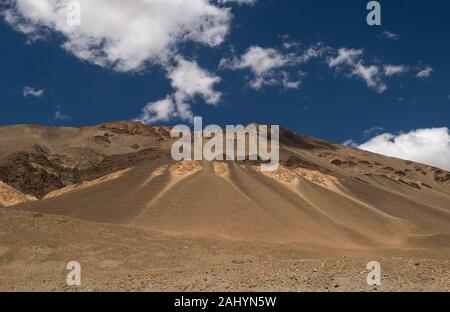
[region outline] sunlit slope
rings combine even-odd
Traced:
[[[119,224],[131,228],[140,228],[182,237],[202,237],[224,239],[232,241],[251,241],[296,244],[337,248],[383,247],[394,248],[450,247],[450,174],[442,170],[411,162],[382,156],[298,135],[283,129],[280,134],[281,160],[279,168],[273,172],[260,172],[259,161],[192,161],[174,162],[170,156],[171,141],[168,128],[152,128],[127,121],[87,128],[30,128],[26,126],[9,127],[9,132],[16,136],[33,133],[34,139],[12,152],[3,149],[0,161],[0,177],[6,189],[20,200],[8,209],[33,211],[43,214],[64,215],[95,223]],[[0,130],[0,141],[6,144],[13,144],[6,139],[7,127]]]

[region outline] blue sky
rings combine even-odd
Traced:
[[[366,22],[366,1],[356,0],[337,1],[327,0],[258,0],[251,4],[200,0],[194,0],[203,6],[200,11],[191,10],[188,4],[177,13],[171,8],[162,10],[156,22],[162,24],[160,32],[140,43],[117,42],[108,48],[98,47],[98,43],[73,46],[77,41],[94,34],[101,40],[125,40],[118,35],[111,20],[114,13],[124,11],[119,6],[126,2],[132,12],[133,1],[111,1],[111,11],[98,13],[91,29],[82,23],[92,23],[85,10],[96,9],[81,2],[81,30],[58,25],[55,11],[33,11],[28,0],[8,1],[2,9],[0,21],[0,85],[1,125],[24,123],[51,125],[90,125],[109,121],[143,117],[142,109],[147,106],[147,119],[159,124],[175,124],[187,122],[188,117],[180,111],[182,103],[194,115],[203,117],[204,123],[221,125],[257,122],[265,124],[277,124],[301,133],[340,143],[351,139],[360,144],[383,132],[396,134],[424,128],[441,128],[450,126],[450,35],[450,3],[446,1],[401,0],[381,1],[382,26],[368,26]],[[143,28],[138,24],[135,31],[122,26],[124,39],[139,35]],[[171,39],[165,46],[164,35],[179,36],[177,27],[186,27],[183,39]],[[206,16],[213,24],[196,25]],[[178,14],[187,21],[177,25]],[[160,46],[154,47],[152,40],[162,40]],[[116,25],[126,21],[119,15]],[[315,55],[305,61],[307,51]],[[151,14],[136,19],[151,19]],[[163,117],[154,115],[164,109]],[[160,103],[159,110],[155,109],[154,103]],[[148,8],[143,3],[140,12]],[[79,31],[84,37],[76,37]],[[36,0],[51,3],[56,1]],[[201,83],[192,82],[198,78]]]

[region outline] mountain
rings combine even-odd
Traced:
[[[65,283],[65,264],[73,259],[83,264],[84,290],[128,289],[133,290],[318,290],[332,289],[345,290],[366,289],[364,268],[368,261],[380,259],[388,273],[381,289],[390,290],[404,289],[450,290],[450,172],[410,161],[401,160],[327,142],[280,129],[280,166],[275,172],[261,172],[257,161],[173,161],[170,152],[173,141],[169,127],[147,126],[137,122],[121,121],[89,127],[49,127],[22,125],[0,127],[0,262],[0,290],[24,289],[71,290]]]

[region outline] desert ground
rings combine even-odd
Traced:
[[[166,127],[150,127],[134,122],[117,122],[91,127],[47,127],[23,125],[0,127],[0,291],[450,291],[450,172],[409,161],[386,157],[296,134],[282,128],[280,135],[281,164],[275,172],[261,172],[257,161],[173,161],[170,156],[170,129]],[[366,284],[368,261],[378,261],[381,265],[382,285],[374,287]],[[81,286],[68,286],[66,263],[77,260],[81,265]]]

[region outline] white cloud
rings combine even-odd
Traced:
[[[241,56],[230,59],[222,59],[219,66],[221,68],[227,68],[233,70],[240,70],[247,69],[251,71],[253,75],[249,82],[250,87],[258,90],[265,86],[269,86],[280,85],[287,89],[294,89],[298,88],[300,84],[300,80],[291,80],[289,73],[281,69],[305,63],[314,58],[317,58],[323,55],[327,48],[323,47],[321,42],[310,47],[301,53],[285,53],[274,48],[265,48],[258,46],[252,46]],[[294,46],[290,45],[286,46],[284,42],[284,48],[290,48]]]
[[[169,69],[168,77],[171,81],[172,87],[176,90],[177,94],[176,97],[182,99],[188,99],[198,95],[202,97],[208,104],[216,104],[220,101],[221,93],[214,90],[214,86],[222,80],[219,77],[214,75],[199,67],[196,61],[188,61],[180,57],[177,60],[177,65]]]
[[[252,72],[254,76],[249,83],[250,86],[255,89],[259,89],[265,85],[274,85],[280,82],[274,77],[277,76],[277,70],[295,61],[292,55],[286,55],[279,51],[273,48],[263,48],[259,46],[251,46],[244,54],[239,57],[234,57],[232,60],[222,59],[219,68],[226,68],[234,70],[241,69],[248,69]]]
[[[426,67],[419,71],[416,76],[419,78],[426,78],[430,77],[433,71],[434,71],[432,67],[428,66],[426,66]]]
[[[44,95],[45,91],[42,89],[38,89],[31,87],[27,86],[23,88],[22,95],[25,97],[41,97]]]
[[[329,57],[327,60],[328,65],[330,68],[334,68],[338,70],[348,67],[350,70],[348,77],[353,77],[355,76],[365,81],[368,87],[372,88],[378,93],[382,93],[387,90],[387,86],[383,81],[381,75],[381,71],[377,65],[372,65],[366,66],[361,58],[362,58],[364,52],[363,49],[354,49],[340,48],[337,53],[334,57]]]
[[[351,140],[346,140],[346,141],[342,143],[342,145],[350,147],[356,147],[357,149],[358,145],[355,141],[350,139]]]
[[[168,98],[155,102],[149,103],[143,108],[141,116],[137,119],[146,124],[150,124],[161,121],[168,121],[176,116],[175,105],[171,97],[166,97]]]
[[[70,116],[64,114],[61,110],[57,110],[54,114],[53,119],[56,120],[65,120],[70,119]]]
[[[222,59],[219,67],[235,70],[239,70],[248,69],[252,74],[248,82],[249,86],[257,90],[265,86],[282,86],[287,89],[297,89],[301,84],[301,75],[297,75],[297,79],[291,79],[286,68],[298,66],[314,59],[324,59],[330,68],[348,78],[353,77],[358,78],[365,82],[368,87],[374,90],[378,93],[384,93],[387,89],[386,79],[409,72],[411,67],[406,65],[400,65],[382,64],[378,61],[374,61],[373,64],[369,64],[363,59],[364,55],[364,49],[356,49],[343,47],[338,49],[326,46],[319,42],[302,51],[298,42],[291,40],[289,36],[281,36],[284,49],[266,48],[254,45],[248,48],[246,52],[239,56],[235,56],[230,59]],[[431,74],[430,69],[424,69],[425,71],[421,76]],[[297,70],[297,74],[303,71]]]
[[[340,48],[338,51],[337,55],[334,57],[329,57],[327,61],[328,64],[330,68],[333,68],[344,64],[349,65],[354,65],[362,56],[364,52],[363,49],[354,49]]]
[[[293,61],[289,56],[283,54],[277,50],[272,48],[264,48],[257,46],[251,46],[243,55],[238,58],[235,58],[231,60],[221,59],[221,67],[232,69],[241,69],[248,68],[257,76],[262,76],[274,69],[280,68]]]
[[[378,66],[373,65],[367,66],[363,65],[362,61],[360,61],[354,65],[353,72],[350,74],[361,78],[366,82],[367,86],[373,89],[378,93],[383,93],[387,88],[386,84],[383,83],[381,79]]]
[[[364,53],[364,49],[341,48],[334,52],[335,55],[327,57],[327,63],[329,67],[334,69],[338,72],[344,72],[347,77],[358,77],[366,82],[367,86],[373,89],[378,93],[382,93],[387,90],[387,86],[384,80],[394,76],[404,74],[411,71],[412,67],[405,65],[380,64],[380,61],[375,61],[374,64],[366,65],[366,63],[363,59]],[[433,70],[430,66],[426,66],[418,72],[416,76],[419,78],[427,78],[432,74]]]
[[[7,0],[8,7],[1,13],[6,21],[17,30],[28,35],[32,39],[37,39],[45,36],[46,31],[50,30],[63,36],[64,40],[62,47],[74,55],[83,60],[119,71],[135,71],[144,68],[146,63],[163,63],[175,54],[179,43],[191,41],[213,47],[221,43],[228,33],[231,16],[229,9],[213,5],[207,0],[191,0],[187,1],[173,0],[135,0],[131,1],[113,0],[79,0],[81,7],[81,26],[70,26],[67,22],[67,0]]]
[[[151,115],[172,116],[187,119],[192,115],[189,100],[197,96],[201,97],[209,104],[217,104],[222,94],[213,90],[220,78],[199,67],[196,62],[185,61],[179,54],[179,46],[184,43],[191,42],[210,47],[216,47],[224,41],[229,32],[232,16],[227,4],[254,4],[256,0],[135,0],[131,1],[115,0],[78,0],[81,4],[81,26],[70,26],[67,22],[67,0],[4,0],[4,9],[0,14],[8,24],[18,31],[25,34],[30,42],[47,38],[52,34],[57,34],[62,41],[61,47],[82,60],[121,72],[133,72],[142,70],[151,65],[160,65],[164,67],[175,91],[165,99],[171,101],[173,110],[169,110],[170,105],[166,102],[167,114],[160,105],[146,112]],[[248,69],[253,74],[248,83],[252,88],[259,89],[266,85],[277,85],[289,89],[299,89],[301,76],[289,73],[286,68],[308,62],[312,59],[330,55],[331,49],[319,44],[313,45],[300,53],[299,43],[284,41],[284,49],[264,48],[255,45],[251,47],[241,56],[221,61],[221,67],[237,70]],[[367,65],[361,60],[363,50],[341,48],[336,56],[327,59],[329,67],[338,69],[343,66],[350,66],[347,75],[361,78],[372,88],[380,93],[387,89],[382,79],[383,71],[381,65]],[[428,77],[432,70],[430,66],[416,75],[422,78]]]
[[[383,37],[389,39],[397,41],[400,39],[400,36],[397,34],[390,31],[384,31],[382,34]]]
[[[189,100],[199,95],[209,104],[218,104],[221,94],[213,90],[214,85],[220,82],[220,78],[200,68],[197,63],[184,60],[178,53],[179,44],[190,42],[198,43],[205,46],[214,47],[222,43],[228,33],[232,16],[229,8],[219,6],[208,0],[135,0],[131,1],[113,0],[79,0],[81,7],[81,26],[70,26],[67,22],[67,0],[7,0],[6,9],[0,13],[8,24],[18,31],[26,34],[30,42],[45,38],[51,33],[61,35],[63,39],[62,48],[84,61],[121,72],[133,72],[143,70],[149,65],[160,65],[164,67],[175,91],[165,99],[154,103],[150,103],[143,109],[142,120],[149,122],[169,119],[174,117],[190,120],[192,115]],[[65,116],[59,111],[55,113],[55,119],[61,119]],[[255,1],[237,1],[242,4],[250,4]]]
[[[63,112],[63,105],[57,105],[56,108],[56,110],[53,115],[53,119],[56,120],[61,120],[59,121],[71,119],[71,117]]]
[[[408,71],[408,67],[403,65],[385,65],[384,68],[384,74],[389,77],[391,76],[398,75],[405,73]]]
[[[364,131],[364,136],[368,136],[373,133],[375,132],[379,132],[383,130],[384,130],[384,128],[380,126],[374,126],[374,127],[367,129]]]
[[[23,22],[23,17],[16,13],[12,10],[8,9],[9,10],[0,11],[0,17],[3,17],[7,24],[11,25],[15,30],[25,34],[28,36],[27,43],[30,44],[38,40],[45,39],[47,34],[46,29],[39,30],[38,25],[34,25],[29,23]]]
[[[419,129],[397,135],[389,133],[382,134],[377,136],[365,143],[356,147],[364,150],[392,157],[414,161],[442,168],[446,170],[450,170],[450,135],[448,127],[441,128]]]
[[[283,48],[288,49],[297,48],[300,46],[300,42],[296,41],[297,40],[292,40],[290,36],[286,34],[278,36],[281,38],[282,42],[282,44]]]
[[[168,121],[174,118],[178,118],[189,121],[193,119],[191,108],[189,101],[198,96],[202,98],[207,104],[215,105],[221,100],[221,93],[214,90],[215,85],[220,82],[220,78],[199,67],[196,61],[189,61],[179,56],[176,60],[176,65],[167,67],[167,77],[169,78],[174,89],[174,93],[159,101],[149,103],[144,107],[141,116],[137,119],[145,123],[152,123],[160,121]]]
[[[282,86],[286,89],[297,89],[300,87],[301,83],[301,81],[299,80],[292,80],[290,79],[290,75],[286,72],[282,72],[281,82]]]
[[[297,62],[300,63],[306,63],[313,59],[322,57],[323,55],[331,50],[331,48],[325,46],[322,42],[319,42],[315,44],[306,49],[304,52],[297,56]]]

